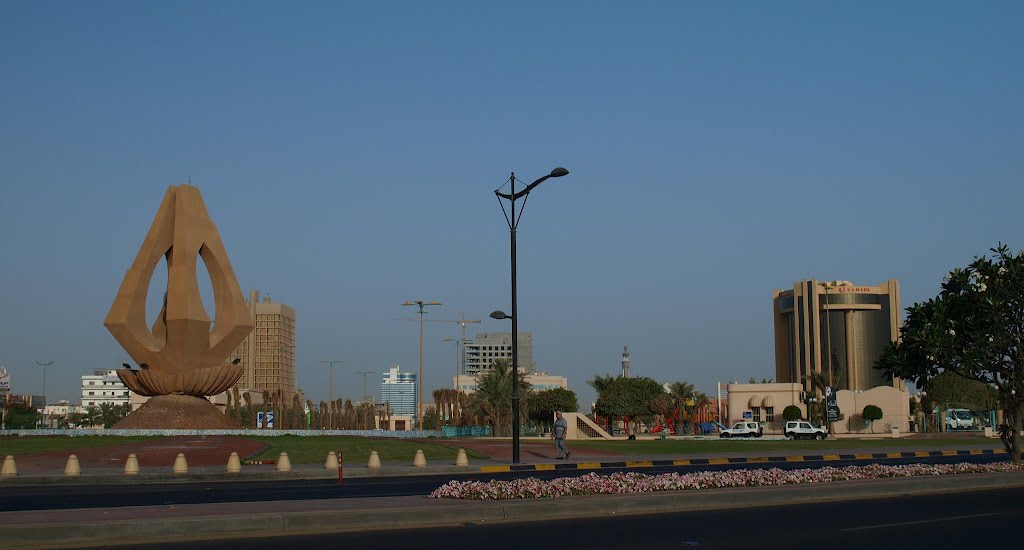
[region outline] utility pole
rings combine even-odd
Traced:
[[[429,306],[438,306],[443,305],[439,302],[429,302],[422,300],[416,301],[407,301],[402,304],[404,306],[414,306],[418,307],[418,311],[420,324],[419,331],[419,374],[417,380],[418,393],[417,404],[417,425],[418,429],[422,430],[423,424],[422,412],[423,374],[423,316],[425,312],[425,308]]]
[[[466,333],[466,324],[477,324],[481,323],[481,319],[465,319],[464,312],[460,312],[460,319],[454,320],[439,320],[427,319],[423,322],[454,323],[458,323],[461,328],[461,339],[463,342],[467,342]],[[465,356],[464,352],[460,359],[461,373],[465,375]],[[405,319],[409,321],[415,321],[418,319]]]
[[[336,364],[341,364],[343,360],[338,359],[334,360],[322,360],[319,362],[328,364],[330,371],[328,415],[329,423],[329,430],[333,429],[333,415],[332,413],[334,405],[333,398],[333,371]]]
[[[36,361],[35,364],[43,368],[43,396],[43,423],[45,428],[47,420],[45,412],[47,404],[46,387],[46,371],[47,367],[51,366],[56,362],[52,361],[46,362]]]
[[[374,374],[376,371],[361,371],[354,374],[359,375],[363,375],[363,386],[362,401],[367,403],[368,399],[367,390],[367,382],[366,376],[369,374]]]

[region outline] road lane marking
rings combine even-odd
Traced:
[[[884,524],[847,528],[842,529],[842,531],[856,531],[874,529],[915,525],[951,521],[994,516],[999,515],[999,513],[987,513],[967,515],[939,518],[906,522]]]

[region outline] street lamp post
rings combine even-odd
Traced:
[[[366,376],[369,374],[375,374],[375,371],[362,371],[354,373],[357,375],[363,375],[363,391],[362,398],[363,402],[366,402],[368,397],[367,392],[367,387]]]
[[[333,400],[333,371],[336,364],[342,363],[342,360],[338,359],[334,360],[328,360],[324,359],[319,362],[328,364],[330,371],[329,394],[328,412],[329,430],[333,430],[333,417],[332,410],[334,405]]]
[[[417,306],[420,321],[419,325],[419,374],[417,380],[418,395],[416,407],[417,419],[417,427],[422,430],[422,390],[424,382],[423,377],[423,316],[425,312],[425,308],[429,306],[438,306],[443,305],[439,302],[419,300],[417,301],[407,301],[402,304],[404,306]]]
[[[447,337],[442,340],[448,342],[454,342],[456,349],[455,376],[454,382],[453,380],[454,389],[458,389],[458,376],[461,374],[460,369],[460,358],[463,354],[460,353],[463,345],[470,340]]]
[[[498,319],[512,319],[512,390],[513,452],[512,462],[517,465],[520,461],[520,421],[519,402],[517,329],[518,318],[517,311],[517,277],[516,260],[517,256],[516,235],[519,219],[525,206],[525,201],[531,191],[546,179],[566,176],[570,172],[562,167],[556,167],[548,174],[534,181],[516,193],[516,178],[513,171],[508,181],[510,185],[510,193],[506,194],[502,193],[497,188],[494,192],[505,215],[510,231],[511,265],[511,316],[499,311],[492,313],[490,317]],[[520,209],[519,218],[516,214],[515,203],[518,198],[524,198],[524,206]],[[501,199],[510,200],[510,212],[505,210],[504,204]]]
[[[47,367],[51,366],[56,362],[52,361],[46,362],[36,361],[35,364],[43,368],[43,390],[42,394],[43,400],[43,423],[45,428],[46,426],[47,419],[45,414],[47,405],[46,384],[46,371]]]

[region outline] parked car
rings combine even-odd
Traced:
[[[948,409],[946,417],[946,422],[947,428],[951,430],[962,429],[973,429],[975,426],[975,419],[972,412],[967,409]]]
[[[817,427],[806,421],[788,421],[785,425],[784,432],[785,436],[790,439],[816,439],[821,440],[826,438],[828,434],[826,429],[822,427]]]
[[[736,422],[731,428],[722,430],[720,438],[741,437],[760,437],[763,435],[763,431],[759,423],[751,421]]]

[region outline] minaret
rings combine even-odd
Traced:
[[[621,363],[622,365],[622,378],[629,378],[630,358],[628,350],[628,346],[624,346]]]

